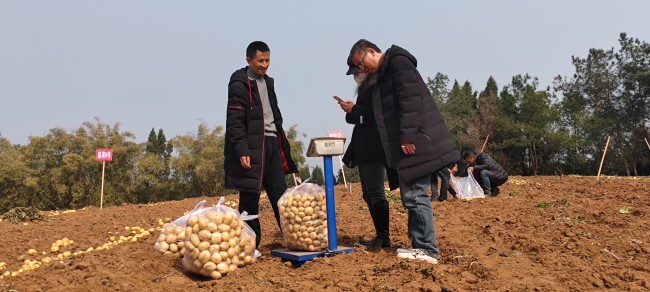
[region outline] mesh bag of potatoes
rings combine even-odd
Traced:
[[[252,216],[245,214],[241,214],[237,211],[222,205],[224,198],[222,197],[216,205],[211,207],[202,209],[188,216],[185,232],[186,238],[185,245],[185,251],[182,261],[183,268],[190,272],[217,279],[239,268],[256,262],[255,250],[256,238],[254,231],[243,221],[254,219],[257,215]]]
[[[203,200],[198,203],[193,210],[192,210],[185,215],[173,221],[166,224],[162,227],[161,233],[154,245],[154,249],[159,252],[165,254],[172,254],[179,257],[183,257],[185,250],[184,246],[186,238],[186,231],[185,233],[187,219],[194,213],[200,210],[207,201]]]
[[[286,248],[295,250],[312,251],[318,251],[325,250],[328,246],[327,216],[326,211],[326,195],[324,189],[315,184],[305,182],[293,188],[287,189],[278,202],[278,206],[280,213],[280,217],[281,227]]]

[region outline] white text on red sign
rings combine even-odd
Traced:
[[[341,130],[336,130],[338,131],[328,131],[328,137],[343,137],[343,134]]]
[[[112,153],[112,149],[97,149],[96,151],[96,155],[95,157],[96,161],[112,161],[112,157],[113,157]]]

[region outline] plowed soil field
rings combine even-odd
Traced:
[[[497,197],[464,201],[456,199],[433,203],[438,244],[441,250],[441,262],[437,265],[398,259],[394,249],[411,245],[407,233],[407,214],[396,191],[390,195],[392,248],[370,251],[357,247],[355,252],[310,261],[301,267],[292,266],[271,255],[271,250],[283,248],[283,241],[267,199],[262,198],[260,215],[264,235],[259,249],[263,255],[257,262],[230,273],[217,281],[184,272],[179,258],[157,254],[152,248],[159,233],[159,219],[178,217],[193,208],[200,199],[207,199],[209,205],[215,204],[218,198],[208,197],[146,205],[130,205],[100,209],[96,207],[50,215],[50,220],[16,224],[0,222],[0,262],[7,263],[0,273],[10,272],[0,280],[0,291],[589,291],[607,289],[618,291],[650,291],[650,177],[600,177],[559,176],[555,177],[511,177]],[[349,193],[343,186],[335,188],[339,246],[354,246],[359,237],[370,237],[373,232],[372,222],[361,196],[360,186],[356,184]],[[131,233],[133,227],[152,230],[151,235],[113,245],[111,249],[95,250],[108,242]],[[41,260],[46,256],[55,258],[66,250],[73,254],[30,271],[18,272],[26,260]],[[51,244],[64,238],[74,240],[73,245],[51,253]],[[226,200],[234,202],[238,196],[228,196]],[[29,255],[28,249],[35,249],[37,254]]]

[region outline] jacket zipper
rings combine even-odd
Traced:
[[[260,192],[261,194],[262,189],[262,185],[265,169],[264,170],[265,154],[265,139],[264,122],[263,120],[262,127],[263,132],[262,130],[263,135],[262,142],[261,165],[261,174],[259,182],[258,192]],[[247,77],[249,88],[249,95],[251,111],[252,113],[252,104],[253,100],[252,93],[251,81]],[[262,120],[264,117],[264,110],[263,106],[261,107],[262,111]],[[261,95],[259,91],[259,86],[258,89],[258,94],[260,97],[260,101],[261,99]]]

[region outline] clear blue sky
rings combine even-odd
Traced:
[[[494,76],[500,88],[510,82],[513,75],[528,73],[539,78],[541,87],[551,86],[554,75],[572,75],[571,55],[585,56],[590,48],[616,48],[619,32],[650,42],[649,1],[354,1],[64,1],[19,1],[5,0],[0,3],[0,134],[15,144],[27,144],[29,136],[43,136],[54,126],[73,130],[96,117],[109,124],[121,123],[121,130],[133,132],[139,142],[145,141],[151,128],[162,128],[168,138],[195,131],[201,120],[211,126],[224,125],[228,79],[233,71],[245,65],[245,48],[252,40],[264,40],[271,48],[270,76],[274,77],[286,128],[294,124],[311,138],[325,135],[328,130],[343,130],[348,139],[352,128],[344,122],[344,115],[331,96],[335,95],[354,100],[354,81],[346,74],[345,59],[352,44],[360,38],[367,38],[384,49],[396,43],[418,57],[418,68],[423,76],[432,77],[439,71],[461,82],[469,80],[476,90],[483,89],[490,74]]]

